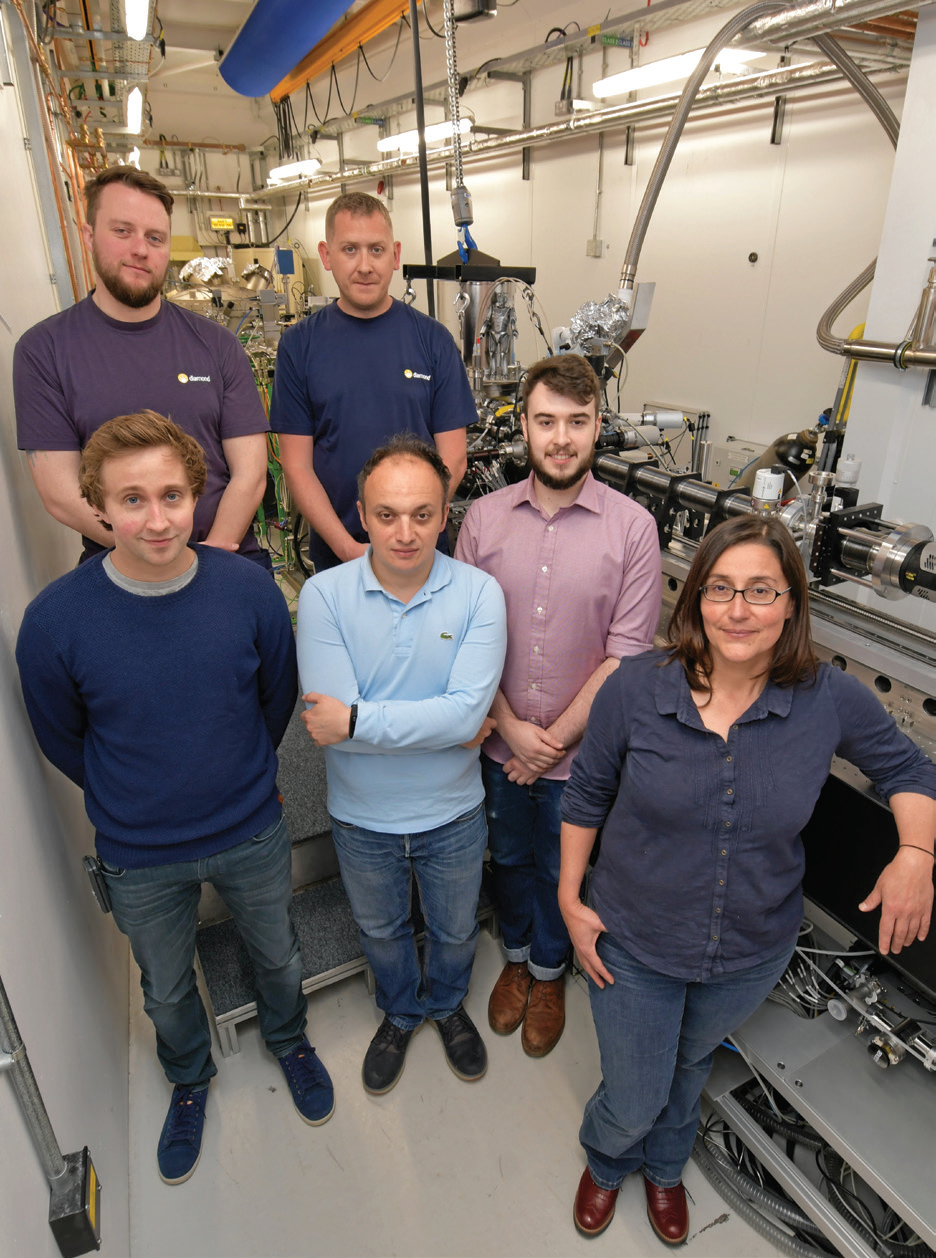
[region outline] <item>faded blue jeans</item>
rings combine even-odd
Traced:
[[[558,979],[564,972],[570,948],[569,935],[558,906],[557,892],[560,863],[560,802],[566,781],[540,778],[526,787],[510,781],[500,764],[481,753],[495,899],[505,958],[512,963],[526,962],[532,976],[543,981]]]
[[[616,982],[600,988],[589,978],[591,1005],[600,1047],[602,1082],[586,1105],[579,1138],[586,1152],[593,1181],[601,1188],[616,1189],[627,1175],[639,1170],[659,1188],[678,1185],[691,1152],[699,1119],[701,1094],[710,1071],[715,1048],[761,1005],[787,966],[793,946],[750,968],[695,982],[672,978],[643,965],[607,933],[600,936],[596,951]]]
[[[306,1024],[307,1001],[301,990],[301,955],[288,910],[291,900],[291,849],[283,817],[248,841],[204,859],[138,869],[120,869],[101,863],[110,892],[115,923],[128,938],[141,973],[144,1007],[155,1027],[158,1057],[171,1083],[199,1087],[218,1072],[211,1056],[210,1029],[193,970],[198,907],[202,882],[212,883],[230,911],[252,961],[256,979],[258,1016],[265,1043],[274,1056],[283,1057],[301,1042]]]
[[[472,811],[442,826],[414,834],[389,834],[358,827],[332,817],[332,831],[344,885],[360,933],[361,943],[375,976],[377,1006],[401,1029],[414,1029],[426,1019],[442,1020],[456,1011],[467,993],[478,933],[477,918],[483,859],[487,836],[483,804],[478,804]],[[415,880],[426,928],[422,967],[420,963],[410,918],[411,875]]]

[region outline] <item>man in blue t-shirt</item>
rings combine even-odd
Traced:
[[[164,301],[160,295],[169,265],[172,195],[158,179],[129,165],[106,169],[85,186],[87,220],[81,231],[92,256],[99,283],[87,297],[25,331],[14,350],[13,379],[19,448],[27,452],[30,470],[45,508],[57,520],[83,535],[85,560],[113,544],[77,488],[81,452],[96,429],[116,415],[149,409],[168,416],[201,444],[207,464],[207,482],[196,508],[193,541],[243,554],[269,568],[271,562],[252,534],[252,522],[266,485],[266,419],[246,353],[234,335],[216,322]]]
[[[49,760],[84,791],[86,811],[94,826],[99,871],[119,929],[127,936],[140,970],[146,1011],[155,1026],[158,1057],[174,1090],[158,1148],[159,1176],[170,1185],[189,1179],[199,1159],[208,1085],[214,1073],[209,1025],[192,970],[201,882],[211,882],[227,904],[254,964],[260,1032],[284,1072],[296,1109],[310,1126],[326,1122],[335,1106],[331,1080],[305,1037],[306,1012],[300,951],[290,919],[291,852],[276,783],[276,753],[296,702],[297,682],[295,646],[289,613],[277,587],[257,565],[211,546],[190,547],[195,504],[206,483],[205,457],[195,440],[163,416],[146,411],[113,419],[99,428],[86,445],[78,472],[81,494],[114,547],[54,581],[25,611],[16,650],[26,705],[39,745]]]
[[[356,476],[372,451],[395,434],[408,431],[435,446],[449,470],[453,495],[466,470],[466,426],[476,420],[476,410],[464,367],[452,336],[441,324],[389,296],[390,282],[400,263],[401,242],[394,241],[391,221],[384,203],[365,193],[342,194],[327,208],[326,239],[318,245],[323,266],[334,275],[340,298],[284,334],[278,351],[271,411],[271,429],[278,433],[283,467],[291,496],[313,531],[308,551],[318,571],[364,555],[367,538],[357,514]],[[439,545],[447,553],[444,534]]]

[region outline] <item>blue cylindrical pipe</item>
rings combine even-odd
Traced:
[[[219,65],[222,78],[237,93],[251,97],[266,96],[296,66],[349,8],[348,0],[258,0],[235,36]]]

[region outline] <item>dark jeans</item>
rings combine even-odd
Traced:
[[[495,898],[506,960],[513,962],[526,961],[531,974],[539,980],[553,980],[563,975],[570,947],[569,936],[558,906],[557,893],[560,863],[560,802],[566,781],[541,778],[527,787],[511,782],[499,764],[482,753],[481,758]]]
[[[486,835],[483,805],[479,804],[469,814],[426,832],[402,835],[376,832],[332,818],[332,830],[343,882],[360,932],[361,943],[376,978],[378,1007],[401,1029],[413,1029],[427,1018],[441,1020],[455,1012],[467,993],[478,933],[477,912]],[[410,918],[411,877],[415,878],[426,928],[423,961],[421,969]]]
[[[616,981],[599,989],[589,978],[591,1005],[600,1047],[602,1082],[587,1104],[579,1135],[594,1183],[603,1188],[616,1189],[628,1174],[642,1169],[647,1179],[661,1188],[677,1185],[690,1155],[699,1119],[701,1094],[711,1068],[714,1049],[759,1007],[786,968],[793,946],[748,969],[693,982],[669,977],[643,965],[607,933],[598,940],[598,954]]]
[[[301,956],[288,910],[291,899],[291,851],[285,822],[282,818],[251,839],[206,859],[140,869],[120,869],[103,865],[111,897],[115,922],[128,939],[141,973],[144,1007],[155,1027],[158,1057],[171,1083],[202,1086],[217,1072],[211,1056],[209,1026],[193,970],[198,907],[202,882],[211,882],[228,906],[250,955],[256,976],[258,1014],[263,1038],[272,1054],[283,1057],[301,1042],[306,1023],[306,1000],[301,989]]]

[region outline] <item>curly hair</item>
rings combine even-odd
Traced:
[[[166,447],[181,460],[191,492],[196,499],[204,492],[207,474],[204,452],[198,442],[172,421],[150,410],[144,410],[136,413],[115,417],[95,431],[82,451],[79,469],[79,487],[82,497],[99,512],[104,510],[104,494],[101,475],[105,461],[135,450]],[[102,521],[109,530],[110,525]]]

